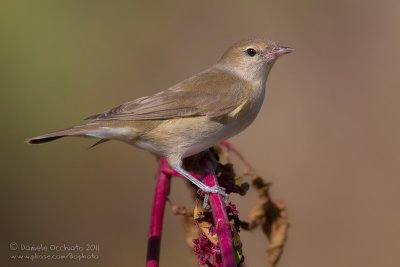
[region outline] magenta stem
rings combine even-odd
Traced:
[[[232,232],[231,225],[228,220],[224,200],[220,194],[210,194],[209,199],[213,215],[214,223],[216,228],[222,257],[223,265],[225,267],[233,267],[238,266],[235,259],[232,238]],[[208,170],[208,173],[203,180],[203,184],[204,183],[209,186],[218,186],[218,182],[213,169],[213,164],[210,158],[206,158],[202,162],[204,170]]]
[[[165,158],[161,157],[159,161],[159,165],[157,173],[157,179],[154,196],[153,203],[151,218],[148,241],[147,252],[146,267],[159,267],[159,262],[161,241],[161,237],[163,221],[164,211],[166,203],[170,188],[170,181],[171,175],[166,171],[171,169],[170,168]]]

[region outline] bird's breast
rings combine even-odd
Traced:
[[[249,92],[248,99],[242,103],[239,107],[230,113],[227,119],[227,124],[232,126],[236,129],[232,134],[236,134],[244,129],[250,125],[254,120],[257,116],[260,110],[264,100],[265,92],[265,83],[260,83],[255,85],[253,91]]]

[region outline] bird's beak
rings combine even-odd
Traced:
[[[294,49],[289,47],[279,45],[275,47],[272,52],[273,53],[275,57],[277,57],[281,56],[285,54],[288,54],[294,51]]]

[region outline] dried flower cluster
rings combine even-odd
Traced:
[[[286,240],[289,226],[285,204],[282,202],[272,202],[269,192],[271,184],[267,182],[262,178],[256,175],[254,170],[251,166],[237,150],[231,144],[226,142],[219,146],[214,148],[214,153],[217,159],[216,166],[216,173],[219,185],[225,188],[228,194],[235,193],[244,196],[249,188],[249,183],[239,183],[243,179],[248,180],[254,189],[258,192],[259,200],[249,213],[247,220],[240,220],[238,211],[235,204],[229,202],[226,206],[226,211],[231,229],[232,237],[232,247],[234,248],[237,265],[240,265],[244,260],[239,233],[241,229],[251,231],[260,225],[269,240],[267,247],[267,260],[271,266],[275,266],[282,254]],[[211,211],[204,209],[202,204],[203,198],[194,192],[196,199],[196,207],[192,210],[172,204],[171,205],[174,214],[179,215],[184,215],[184,223],[187,237],[186,241],[193,251],[198,260],[199,265],[218,267],[223,266],[217,233],[217,229],[218,225],[215,225]],[[245,169],[240,176],[236,175],[233,166],[230,162],[230,152],[233,152],[241,161],[245,165]],[[194,169],[193,163],[197,160],[192,160],[191,164]],[[221,161],[228,162],[223,165]]]
[[[194,238],[192,241],[194,245],[193,251],[198,259],[199,265],[205,265],[215,267],[221,266],[221,256],[216,228],[214,224],[211,212],[204,209],[198,202],[195,208],[194,217],[195,224],[201,231],[198,238]],[[235,205],[230,202],[226,207],[229,223],[230,221],[233,237],[233,246],[235,253],[237,263],[243,262],[244,258],[241,250],[242,245],[239,234],[240,228],[239,212],[237,210]]]

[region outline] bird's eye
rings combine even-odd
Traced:
[[[253,57],[255,56],[257,52],[256,51],[256,50],[252,48],[249,48],[244,51],[246,52],[248,56]]]

